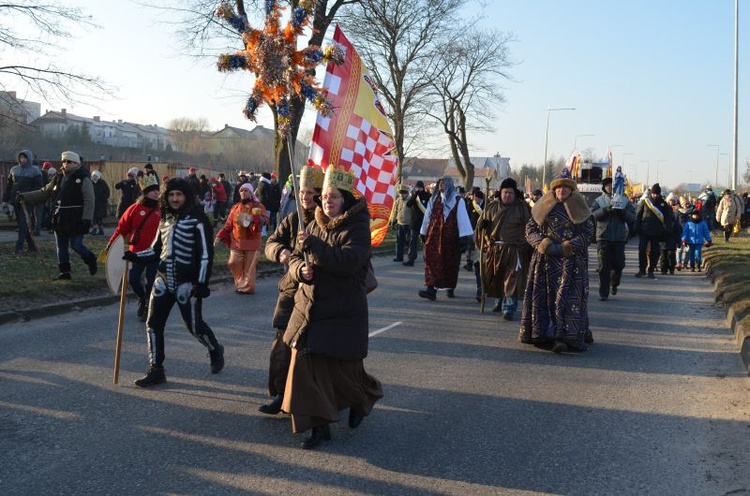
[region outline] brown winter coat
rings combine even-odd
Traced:
[[[315,221],[306,228],[311,235],[293,254],[290,263],[290,275],[301,284],[295,295],[295,305],[284,336],[284,341],[289,347],[298,349],[298,354],[309,353],[322,355],[341,360],[361,360],[367,356],[369,328],[367,298],[365,287],[366,266],[371,254],[369,215],[365,200],[362,199],[333,221],[325,215],[320,207],[316,208]],[[301,251],[307,254],[314,270],[313,281],[309,283],[302,281],[301,275],[304,259]]]

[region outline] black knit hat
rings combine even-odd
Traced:
[[[661,188],[659,184],[660,183],[656,183],[652,186],[651,191],[651,193],[659,194],[660,196],[661,192]]]
[[[508,188],[513,189],[517,189],[517,184],[515,180],[509,177],[503,180],[500,186],[500,189],[504,189]]]

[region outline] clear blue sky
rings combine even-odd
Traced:
[[[477,135],[472,142],[476,156],[500,153],[511,158],[511,166],[540,165],[544,155],[544,138],[547,107],[576,107],[575,111],[551,112],[548,157],[568,156],[578,135],[578,147],[603,155],[611,144],[617,165],[625,161],[625,172],[636,180],[653,182],[657,180],[670,187],[682,182],[714,182],[717,148],[707,144],[720,144],[719,183],[725,184],[731,158],[734,52],[734,0],[659,1],[551,0],[493,0],[486,3],[485,25],[517,35],[510,52],[518,64],[511,72],[516,82],[503,82],[507,103],[497,114],[495,134]],[[67,108],[71,113],[163,125],[176,116],[207,117],[213,130],[228,125],[252,128],[241,112],[252,79],[249,73],[218,74],[212,60],[195,60],[180,55],[170,27],[159,13],[129,1],[74,0],[70,3],[84,7],[102,27],[66,43],[57,60],[90,73],[99,75],[119,88],[119,100],[102,104],[101,110],[84,107]],[[738,164],[741,177],[750,148],[750,4],[740,1],[740,115]],[[261,113],[261,124],[271,127],[270,112]]]

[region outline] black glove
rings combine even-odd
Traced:
[[[123,253],[123,255],[122,259],[125,260],[132,262],[138,262],[139,260],[137,254],[129,250],[128,250]]]
[[[15,200],[16,203],[20,203],[21,201],[25,201],[24,194],[22,193],[16,193]]]
[[[711,247],[712,245],[712,241],[708,241],[706,242],[705,242],[704,246],[707,247]]]
[[[202,283],[198,283],[193,286],[191,294],[193,297],[200,298],[208,298],[210,295],[210,289],[208,284]]]
[[[89,220],[83,219],[81,222],[81,229],[83,234],[88,234],[90,230],[91,226],[91,221]]]
[[[492,226],[492,222],[488,219],[481,219],[476,227],[480,230],[489,230]]]

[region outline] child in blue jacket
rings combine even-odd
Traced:
[[[688,258],[692,272],[694,272],[697,264],[699,273],[702,269],[702,249],[704,241],[706,247],[711,246],[712,240],[708,226],[704,220],[702,220],[702,215],[698,209],[694,209],[690,214],[689,220],[684,224],[682,235],[682,244],[689,247]]]

